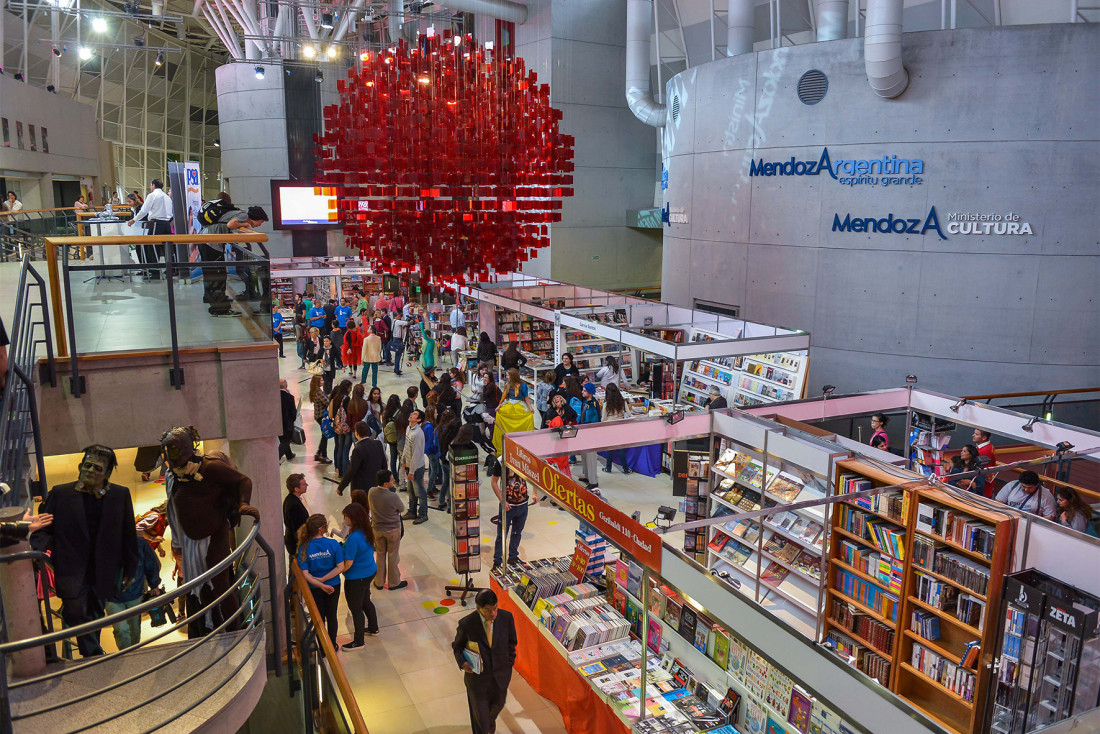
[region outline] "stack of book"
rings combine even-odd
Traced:
[[[875,611],[885,618],[896,623],[898,612],[898,597],[856,575],[837,567],[836,571],[835,588],[867,607]]]
[[[916,584],[914,591],[914,596],[924,603],[941,610],[954,610],[957,599],[958,590],[953,586],[937,579],[915,571],[914,578]]]
[[[867,615],[860,612],[850,604],[841,600],[833,599],[830,612],[833,623],[860,636],[878,650],[889,654],[893,647],[894,639],[894,632],[891,628]]]
[[[906,531],[891,523],[841,503],[837,508],[838,523],[840,527],[847,531],[863,538],[875,546],[880,550],[890,555],[899,561],[904,560],[904,550]]]
[[[539,620],[567,650],[577,650],[628,637],[630,626],[626,619],[600,596],[583,599],[577,599],[555,606],[548,605],[540,610]]]
[[[569,571],[570,558],[561,558],[546,560],[543,565],[533,565],[526,569],[516,591],[528,606],[533,609],[538,600],[560,594],[569,586],[576,584],[576,580]]]
[[[605,563],[608,559],[609,546],[606,539],[586,523],[581,521],[575,534],[577,544],[586,546],[591,552],[585,574],[587,576],[599,576],[603,574]]]
[[[919,610],[914,610],[912,616],[910,628],[911,630],[926,640],[931,641],[937,641],[940,637],[940,621],[939,616],[931,612]]]
[[[886,659],[876,654],[872,650],[837,630],[830,630],[826,636],[826,642],[834,648],[838,655],[849,660],[854,660],[855,667],[884,685],[888,685],[891,665]]]
[[[939,574],[959,583],[974,592],[983,596],[987,594],[990,575],[990,569],[959,554],[940,551],[935,554],[932,570]]]

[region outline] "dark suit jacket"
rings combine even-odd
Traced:
[[[381,441],[367,437],[356,442],[352,450],[349,464],[338,486],[338,491],[342,492],[350,483],[352,490],[359,489],[367,491],[377,483],[377,473],[387,465]]]
[[[97,533],[94,538],[90,536],[85,509],[85,494],[76,490],[76,482],[54,486],[40,507],[40,513],[54,514],[53,525],[33,533],[32,544],[36,550],[52,550],[52,562],[55,572],[55,587],[59,597],[76,597],[85,585],[86,574],[90,569],[93,588],[102,601],[118,592],[122,578],[132,579],[137,572],[139,553],[132,500],[128,488],[109,483],[107,493],[99,499],[101,512]],[[89,551],[94,548],[94,569],[87,568],[93,558]]]
[[[280,390],[281,409],[282,421],[282,436],[289,436],[293,429],[297,415],[297,404],[292,394],[285,390]]]
[[[470,676],[476,679],[491,675],[504,690],[508,688],[516,655],[518,641],[513,615],[505,610],[498,610],[493,626],[494,645],[489,649],[481,616],[476,610],[460,620],[452,647],[455,659],[460,668],[466,662],[463,652],[468,642],[476,642],[481,652],[484,669],[481,676]]]

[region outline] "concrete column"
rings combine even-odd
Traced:
[[[22,561],[9,564],[0,564],[0,588],[2,592],[8,639],[14,641],[39,636],[42,632],[39,622],[40,618],[33,567],[31,561]],[[14,677],[19,678],[37,675],[45,671],[45,648],[35,647],[12,655]],[[4,553],[13,553],[30,550],[29,544],[25,541],[4,548]],[[11,517],[4,517],[5,521],[19,519],[23,513],[21,508],[7,508],[11,510],[19,510]]]
[[[229,440],[229,454],[241,472],[250,477],[253,485],[251,504],[259,510],[261,518],[260,525],[262,535],[274,553],[277,576],[277,596],[274,605],[274,628],[268,626],[269,648],[272,635],[278,634],[280,640],[284,640],[283,595],[287,574],[283,538],[282,501],[285,488],[280,479],[278,452],[278,437],[272,436],[241,440]],[[266,559],[260,558],[260,577],[264,580],[263,599],[269,599]]]
[[[215,70],[221,149],[222,175],[227,181],[227,189],[238,206],[260,205],[272,216],[270,179],[289,179],[285,92],[285,74],[279,65],[264,65],[258,61],[254,64],[237,63],[222,66]],[[292,256],[290,232],[272,230],[270,223],[261,229],[269,236],[268,249],[273,257]],[[265,70],[263,78],[257,79],[255,69],[257,65]]]

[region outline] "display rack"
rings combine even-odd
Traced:
[[[1100,599],[1080,591],[1045,574],[1030,569],[1006,577],[998,634],[1000,648],[998,652],[996,688],[992,700],[990,731],[996,734],[1026,734],[1100,705],[1100,639],[1097,635],[1097,610],[1100,606]]]
[[[708,517],[709,507],[708,503],[710,486],[710,458],[708,454],[689,452],[685,452],[687,465],[684,489],[684,499],[681,505],[681,509],[685,522],[702,519]],[[697,528],[684,531],[683,550],[702,565],[706,565],[709,538],[707,528]]]
[[[273,298],[284,306],[293,306],[295,302],[295,293],[292,279],[287,277],[271,277],[271,291]]]
[[[553,329],[551,324],[524,314],[497,308],[497,342],[502,351],[509,343],[518,342],[521,350],[543,357],[551,358],[554,348]]]
[[[580,331],[562,330],[563,343],[562,352],[568,352],[573,355],[574,363],[585,378],[590,379],[602,365],[605,357],[614,356],[619,362],[621,374],[625,380],[633,381],[633,351],[613,340],[595,337]]]
[[[729,516],[764,508],[775,508],[774,514],[755,519],[729,521],[711,526],[707,550],[707,568],[744,596],[753,599],[803,632],[806,636],[817,640],[820,611],[824,602],[823,547],[827,515],[820,505],[786,510],[787,505],[823,499],[829,494],[830,461],[843,453],[811,436],[753,426],[739,430],[737,437],[722,437],[712,469],[708,516]],[[715,415],[719,433],[733,432],[734,421]]]
[[[446,585],[447,596],[456,591],[461,593],[460,599],[462,606],[467,606],[466,597],[479,589],[474,586],[472,574],[481,570],[480,495],[478,454],[476,448],[460,449],[450,448],[449,460],[451,465],[452,521],[452,558],[454,570],[463,577],[463,585]]]
[[[919,413],[914,415],[909,438],[911,466],[922,474],[928,476],[943,476],[950,472],[950,462],[945,460],[945,450],[949,444],[952,432],[957,428],[955,423]]]
[[[770,403],[790,401],[804,397],[808,356],[797,353],[777,352],[736,357],[724,356],[693,360],[686,365],[681,382],[680,402],[702,405],[709,396],[710,388],[717,387],[730,405],[749,407]],[[694,328],[691,338],[691,342],[707,342],[729,338],[723,335]]]
[[[369,298],[371,294],[382,290],[383,278],[381,274],[341,274],[338,278],[341,297],[349,297],[354,289],[358,288]]]

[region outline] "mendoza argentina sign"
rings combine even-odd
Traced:
[[[641,564],[656,572],[660,572],[662,543],[659,535],[608,504],[592,493],[582,487],[569,476],[505,436],[504,441],[504,460],[507,465],[536,484],[557,502],[592,526],[610,542],[617,546]]]
[[[832,159],[826,147],[817,159],[798,160],[792,155],[789,160],[768,162],[761,158],[750,163],[749,177],[794,176],[810,176],[827,175],[840,184],[849,186],[866,185],[890,186],[895,185],[919,185],[923,183],[924,163],[922,159],[910,159],[893,155],[884,155],[880,158],[860,159]]]

